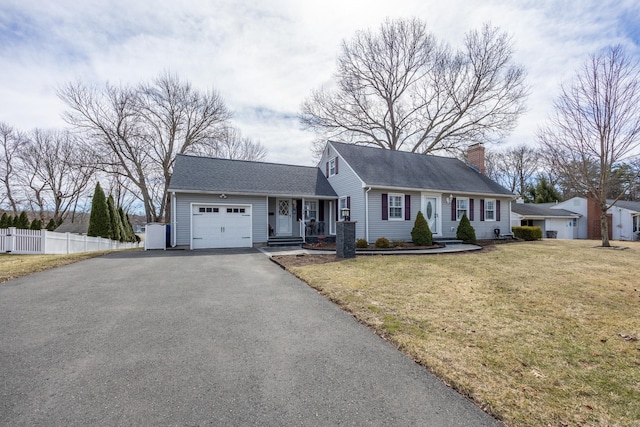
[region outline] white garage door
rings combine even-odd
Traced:
[[[192,210],[192,249],[218,248],[251,247],[252,243],[251,232],[252,232],[251,209],[251,205],[193,205]]]

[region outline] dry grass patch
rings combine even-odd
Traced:
[[[640,426],[640,317],[640,280],[638,276],[640,243],[614,242],[629,248],[625,250],[595,248],[596,241],[546,241],[498,246],[494,251],[460,255],[368,257],[328,264],[291,267],[292,272],[344,307],[457,389],[471,397],[485,409],[512,426]]]
[[[92,258],[103,255],[112,251],[96,251],[94,252],[88,252],[65,255],[28,255],[6,254],[0,254],[0,283],[34,273]]]

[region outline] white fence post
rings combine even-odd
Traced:
[[[16,235],[16,227],[10,227],[8,228],[9,232],[6,236],[7,236],[6,245],[6,252],[9,253],[13,252],[15,247]]]
[[[47,231],[46,229],[42,229],[41,232],[41,253],[43,254],[47,254],[46,247],[47,235]]]

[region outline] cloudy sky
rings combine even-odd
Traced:
[[[163,71],[172,71],[202,90],[216,88],[234,112],[234,123],[246,135],[267,145],[269,161],[309,165],[313,162],[310,150],[311,133],[301,129],[296,117],[302,102],[312,90],[331,81],[341,41],[352,37],[357,30],[378,27],[386,17],[420,17],[435,35],[453,46],[460,45],[465,32],[489,22],[512,34],[515,45],[515,60],[526,67],[531,94],[528,100],[528,111],[506,143],[533,143],[535,130],[548,114],[561,82],[570,80],[589,53],[613,44],[622,43],[632,55],[640,58],[640,7],[637,0],[421,0],[367,1],[331,0],[315,1],[293,0],[104,0],[100,1],[30,0],[1,0],[0,5],[0,120],[20,129],[65,127],[60,117],[65,106],[56,97],[56,87],[70,81],[125,83],[132,84],[152,79]]]

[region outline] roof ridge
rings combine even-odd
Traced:
[[[175,156],[180,156],[200,159],[215,160],[227,161],[232,162],[247,163],[269,165],[286,166],[290,167],[313,168],[317,168],[317,166],[311,166],[299,165],[283,163],[273,162],[257,161],[253,160],[231,159],[219,157],[208,156],[204,156],[192,154],[179,153]]]
[[[372,145],[365,145],[354,143],[347,143],[345,142],[328,140],[327,143],[337,144],[345,146],[356,147],[359,149],[372,149],[381,150],[382,152],[397,153],[403,155],[411,155],[432,157],[437,158],[457,160],[462,162],[462,160],[456,157],[432,154],[419,153],[403,150],[392,150],[379,147]]]

